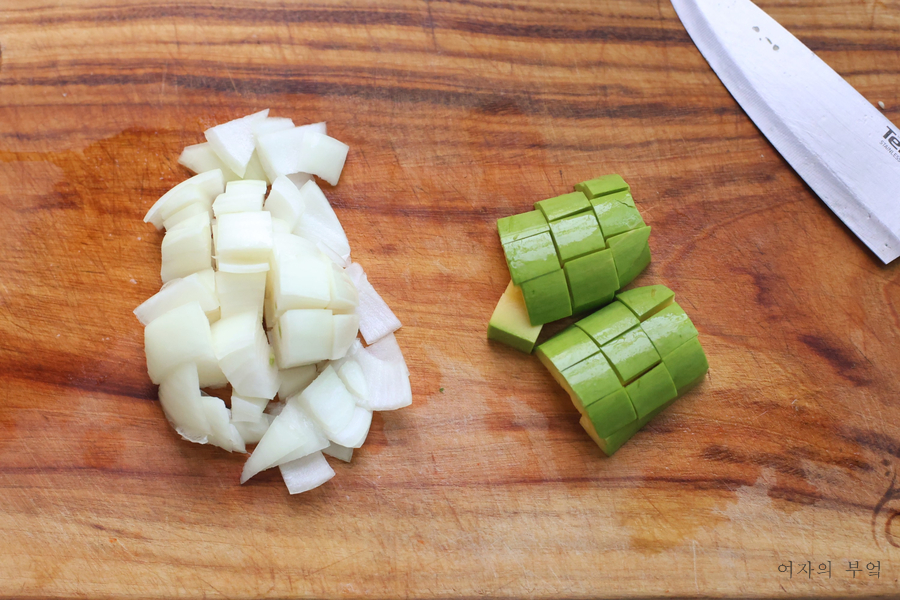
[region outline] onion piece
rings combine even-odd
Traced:
[[[364,400],[368,397],[368,387],[366,381],[364,372],[359,364],[348,352],[348,356],[337,369],[337,373],[349,391],[357,398]]]
[[[256,123],[253,128],[254,141],[260,136],[271,132],[280,131],[287,129],[293,129],[295,126],[293,122],[290,118],[280,117],[267,117],[267,118]]]
[[[366,351],[371,355],[380,360],[388,362],[393,362],[401,364],[406,375],[410,374],[402,352],[394,334],[389,334],[375,343],[366,347]]]
[[[286,456],[302,452],[306,455],[322,450],[328,446],[328,440],[306,415],[292,403],[288,403],[271,424],[245,464],[241,476],[242,484],[261,471],[276,466]]]
[[[352,417],[346,427],[340,431],[328,436],[331,441],[349,448],[358,448],[362,446],[368,434],[371,424],[373,416],[373,412],[357,405],[354,409]]]
[[[313,176],[309,174],[305,173],[295,173],[289,174],[287,176],[295,186],[299,189],[309,181],[313,181]]]
[[[240,265],[254,266],[265,264],[265,268],[256,270],[268,270],[268,261],[272,250],[273,238],[271,214],[264,211],[254,212],[231,213],[218,216],[216,222],[216,246],[217,260],[220,269],[224,270],[222,265],[225,264],[235,268]]]
[[[306,209],[297,222],[294,233],[313,242],[339,265],[345,267],[349,264],[350,256],[350,247],[344,230],[330,203],[314,181],[309,181],[299,189]]]
[[[215,170],[201,173],[173,187],[160,198],[148,211],[144,218],[144,222],[150,222],[158,229],[162,229],[164,220],[191,203],[196,201],[196,193],[199,192],[200,196],[207,205],[211,206],[213,200],[216,196],[224,191],[224,178],[221,170]]]
[[[282,175],[287,175],[300,172],[307,173],[312,173],[297,166],[304,160],[299,154],[309,149],[302,141],[307,134],[312,133],[323,136],[325,129],[325,122],[312,124],[266,133],[262,133],[255,138],[255,145],[262,164],[271,181]]]
[[[172,371],[161,381],[159,389],[159,400],[166,418],[179,435],[186,440],[196,443],[206,444],[212,431],[202,401],[197,370],[194,364],[183,364]]]
[[[307,365],[303,366],[280,370],[279,372],[280,384],[278,391],[279,398],[285,400],[301,392],[308,387],[317,376],[317,370],[315,365]]]
[[[260,320],[263,316],[266,276],[266,272],[248,273],[231,273],[223,271],[215,272],[215,280],[218,298],[218,303],[221,307],[221,318],[227,318],[245,312],[256,312]]]
[[[158,384],[175,369],[185,364],[195,364],[199,375],[199,387],[211,387],[228,383],[218,366],[213,347],[210,326],[206,316],[198,302],[191,302],[171,310],[155,319],[146,327],[144,333],[148,372],[152,382]]]
[[[270,400],[265,398],[256,398],[239,396],[238,394],[232,392],[231,401],[231,418],[232,422],[256,422],[263,418],[263,412]]]
[[[344,357],[353,343],[357,338],[359,327],[359,317],[355,314],[334,314],[332,319],[334,330],[332,352],[329,360],[338,360]]]
[[[188,204],[164,220],[163,227],[167,230],[171,229],[177,225],[196,215],[203,213],[209,213],[209,207],[203,202],[193,202]]]
[[[306,492],[323,484],[332,478],[336,474],[320,451],[307,456],[278,466],[290,495]]]
[[[350,462],[353,454],[353,448],[348,448],[335,443],[331,442],[329,446],[321,451],[322,453],[333,457],[344,462]]]
[[[359,304],[359,297],[357,289],[352,280],[345,270],[335,263],[332,263],[332,283],[331,300],[329,304],[326,308],[330,308],[336,313],[350,313],[354,312]]]
[[[405,362],[402,357],[388,361],[378,358],[378,350],[371,352],[372,345],[356,353],[353,357],[359,364],[364,374],[368,391],[367,397],[357,399],[357,405],[372,410],[393,410],[409,406],[412,402],[412,395],[410,381]]]
[[[177,162],[184,166],[196,174],[198,174],[218,169],[222,171],[224,181],[227,182],[240,179],[240,177],[231,170],[217,156],[208,142],[198,144],[190,145],[184,148]]]
[[[212,325],[211,334],[216,357],[222,370],[238,395],[247,397],[273,399],[279,387],[278,371],[257,312],[250,311],[222,319]]]
[[[160,316],[173,309],[195,301],[199,303],[207,318],[219,307],[219,302],[215,288],[215,275],[212,268],[189,275],[184,278],[173,279],[163,285],[159,292],[152,296],[135,309],[134,313],[144,327]],[[206,280],[213,277],[213,284],[211,290]]]
[[[330,358],[333,350],[334,331],[332,310],[324,309],[300,309],[286,311],[277,319],[273,332],[273,344],[279,368],[284,369],[311,364]]]
[[[328,366],[296,399],[297,404],[330,439],[339,434],[351,423],[356,405],[353,397],[344,385],[332,367]]]
[[[201,400],[212,431],[208,442],[229,452],[235,451],[246,452],[243,440],[238,431],[232,425],[230,421],[230,413],[223,401],[219,398],[211,396],[202,396]]]
[[[402,326],[400,322],[386,303],[375,290],[369,282],[363,268],[357,263],[353,263],[346,270],[358,291],[359,299],[359,305],[357,311],[360,320],[359,329],[368,344],[374,344],[384,337],[394,332]]]
[[[262,438],[275,417],[271,415],[264,413],[260,419],[256,422],[232,421],[232,424],[240,435],[245,445],[258,443]]]
[[[163,282],[182,277],[210,268],[212,264],[212,247],[210,223],[210,218],[208,212],[203,212],[185,220],[166,232],[162,242],[161,278]]]
[[[305,209],[305,203],[299,190],[290,179],[285,176],[280,176],[273,182],[271,190],[265,201],[264,210],[271,212],[274,219],[280,219],[288,223],[290,227],[289,231],[293,230]]]
[[[266,119],[269,111],[265,110],[207,129],[204,134],[217,156],[238,176],[244,177],[246,169],[255,148],[253,130],[256,124]]]
[[[263,204],[263,198],[252,193],[239,192],[229,193],[227,192],[218,196],[215,200],[212,206],[213,211],[216,218],[223,214],[261,211]]]
[[[264,180],[257,180],[246,178],[245,179],[226,183],[225,194],[249,195],[263,199],[266,193],[268,183]]]

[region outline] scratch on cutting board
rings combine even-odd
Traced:
[[[700,590],[698,582],[697,571],[697,565],[696,548],[697,544],[696,540],[691,540],[692,547],[693,561],[693,571],[695,588],[698,593]]]

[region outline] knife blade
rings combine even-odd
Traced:
[[[671,0],[685,28],[704,57],[731,94],[761,131],[794,169],[845,224],[886,264],[900,256],[900,131],[854,88],[789,32],[749,0]]]

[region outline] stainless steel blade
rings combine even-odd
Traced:
[[[749,0],[671,0],[676,12],[696,45],[728,90],[767,138],[817,194],[882,261],[887,263],[900,256],[900,131],[867,100],[808,48]]]

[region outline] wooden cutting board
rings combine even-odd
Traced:
[[[568,0],[564,2],[258,2],[9,0],[0,7],[0,534],[0,597],[533,597],[896,596],[900,574],[900,263],[883,267],[796,176],[736,105],[694,47],[668,2]],[[267,107],[298,122],[327,120],[330,134],[352,146],[339,186],[325,189],[349,234],[354,254],[405,325],[397,336],[412,370],[413,407],[376,416],[368,442],[329,484],[305,495],[289,497],[276,470],[238,486],[243,457],[179,441],[164,419],[145,371],[141,327],[130,310],[158,289],[160,234],[140,219],[162,192],[189,175],[176,161],[182,146],[202,141],[204,128]],[[486,322],[508,279],[494,223],[586,178],[610,172],[625,176],[652,231],[653,262],[636,284],[667,284],[695,321],[711,365],[708,380],[648,426],[611,459],[604,458],[577,424],[577,412],[536,359],[485,341]],[[767,0],[761,5],[900,123],[900,5],[897,1]]]

